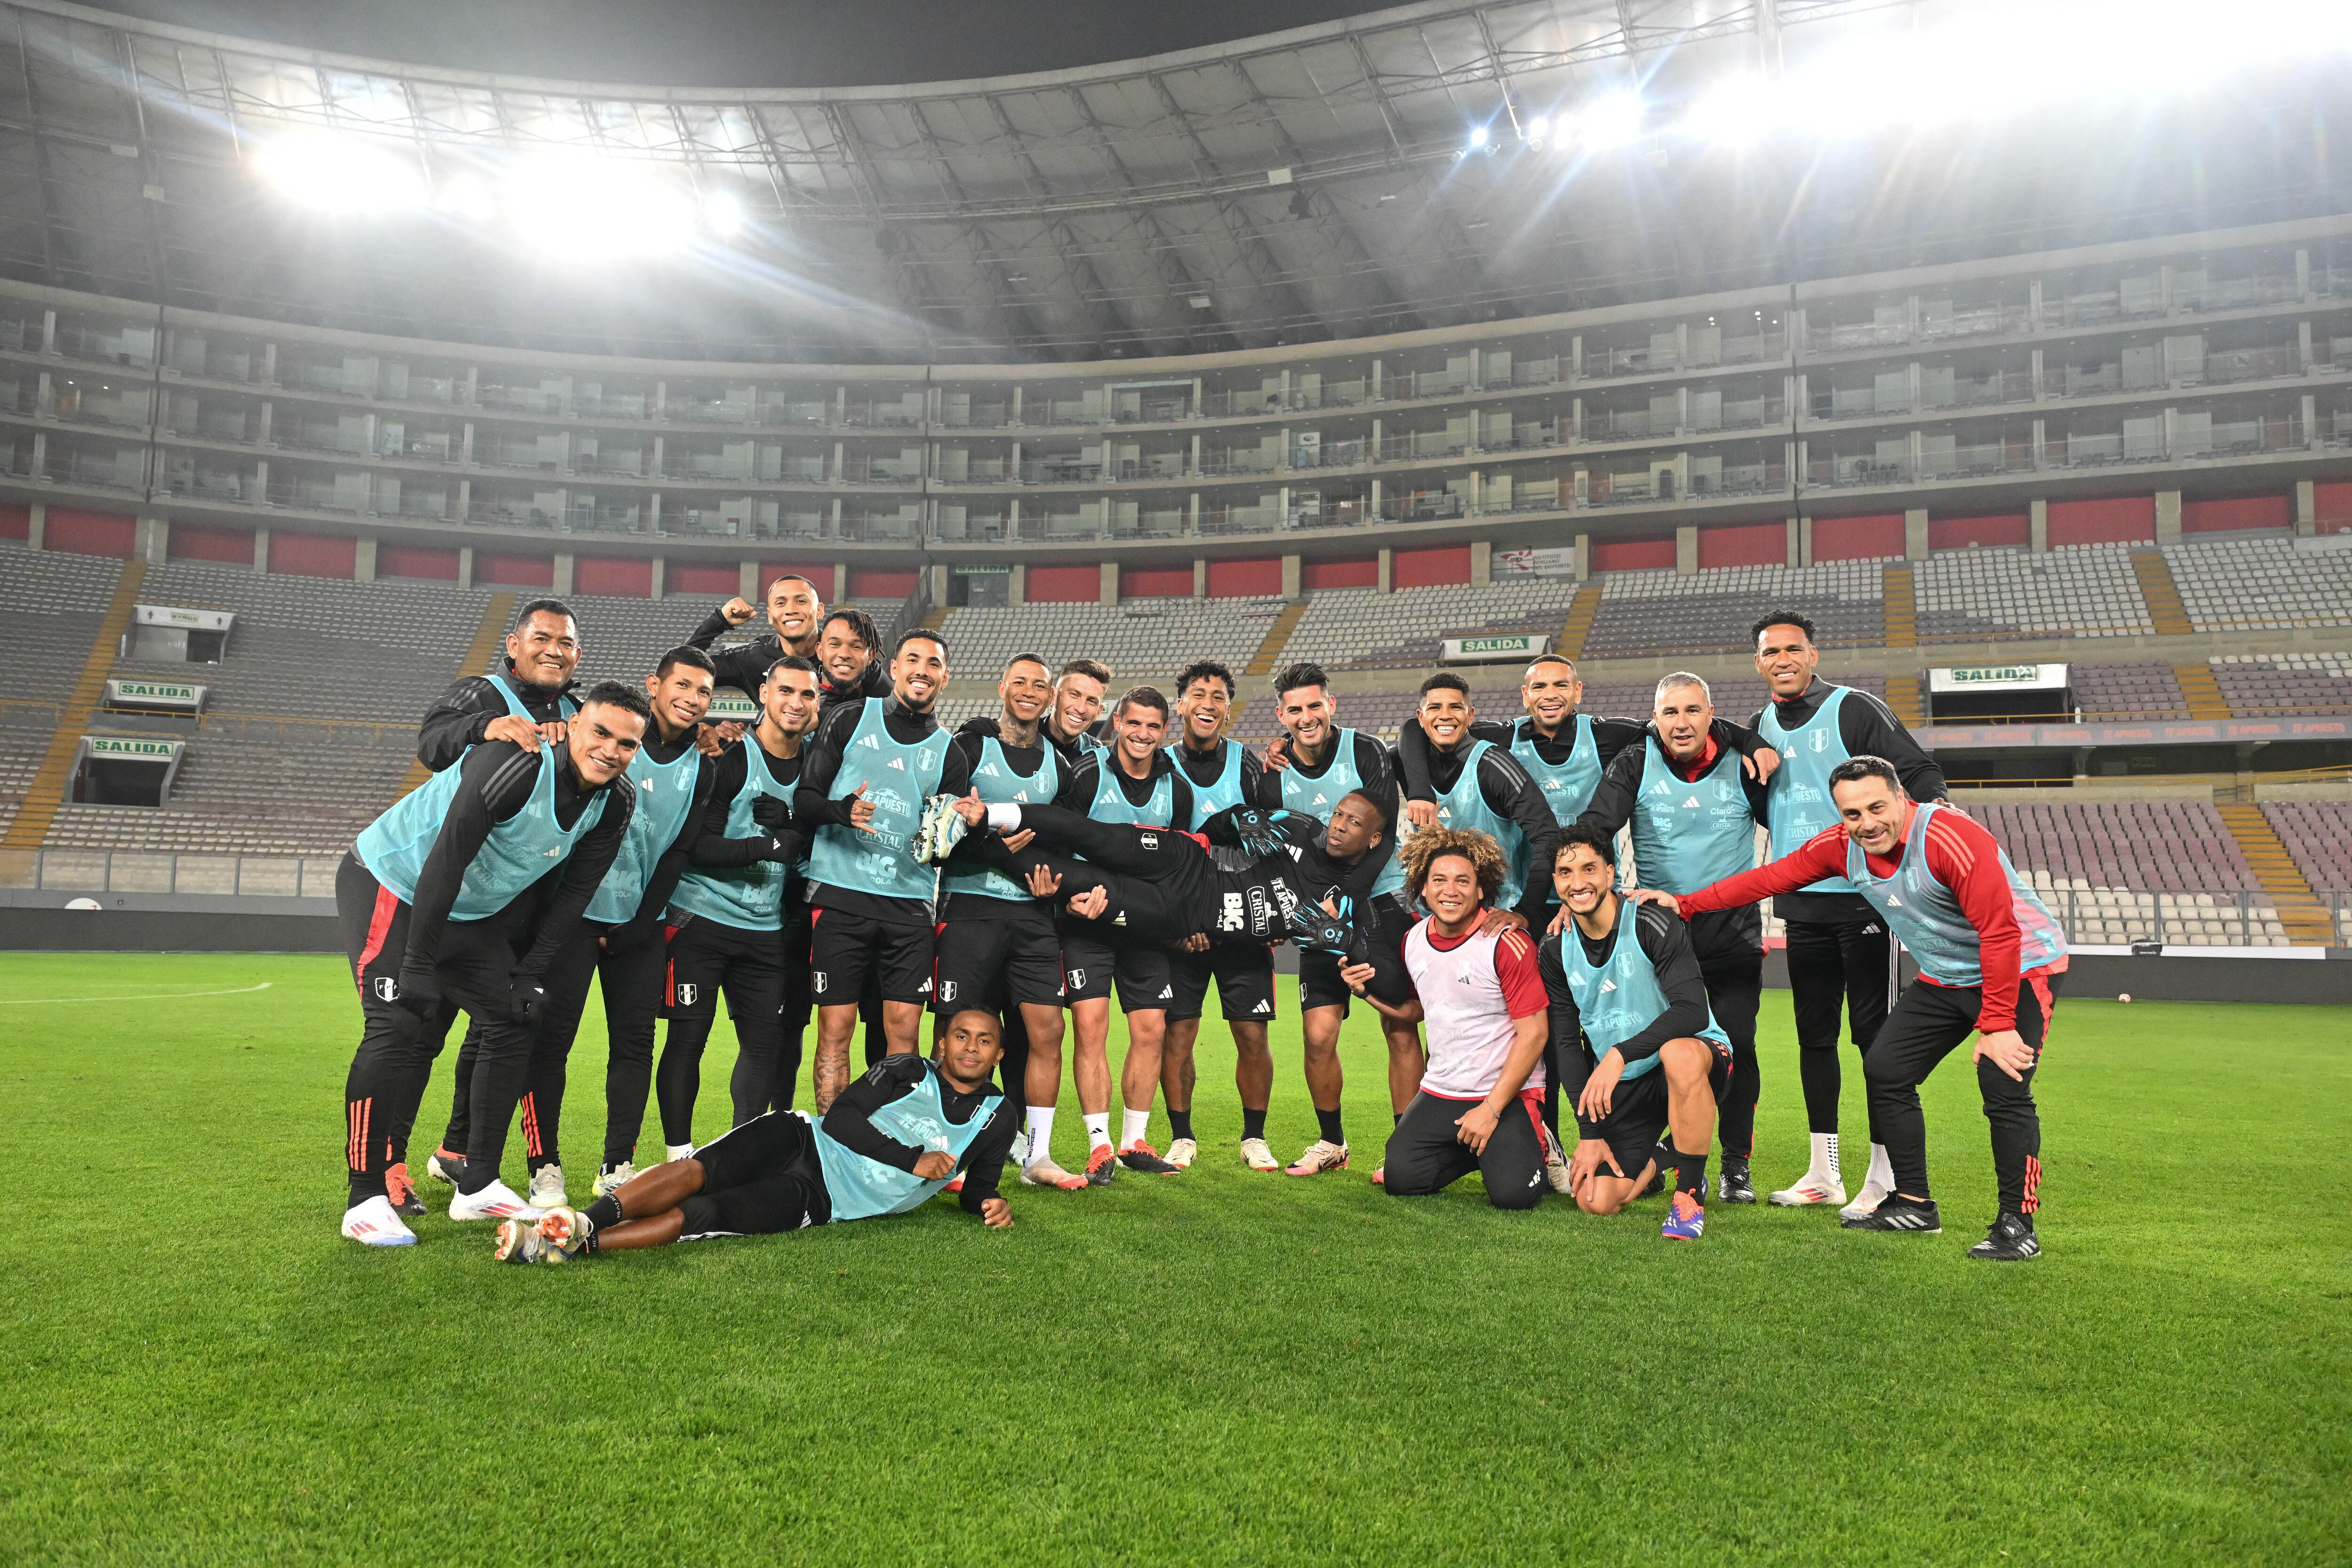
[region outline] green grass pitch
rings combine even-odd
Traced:
[[[1841,1234],[1828,1213],[1714,1208],[1701,1244],[1662,1243],[1655,1201],[1623,1218],[1489,1212],[1474,1179],[1436,1200],[1394,1201],[1367,1184],[1387,1122],[1377,1034],[1360,1015],[1346,1043],[1355,1170],[1305,1182],[1241,1169],[1228,1043],[1213,1021],[1202,1054],[1199,1168],[1070,1195],[1013,1188],[1016,1228],[992,1234],[943,1202],[905,1218],[530,1270],[492,1267],[488,1227],[425,1218],[416,1248],[369,1253],[339,1238],[341,1082],[358,1012],[339,963],[311,956],[0,956],[0,1562],[1186,1563],[2342,1563],[2352,1513],[2352,1241],[2337,1159],[2352,1131],[2352,1035],[2340,1010],[2064,1001],[2043,1075],[2046,1257],[2014,1268],[1962,1260],[1991,1211],[1989,1152],[1964,1058],[1929,1084],[1929,1128],[1948,1231],[1933,1238]],[[1785,996],[1767,994],[1759,1182],[1792,1177],[1804,1143]],[[571,1175],[583,1199],[601,1123],[602,1037],[593,1016],[574,1058]],[[1286,1020],[1272,1132],[1292,1152],[1314,1129]],[[723,1026],[708,1058],[701,1131],[720,1131],[731,1045]],[[421,1122],[425,1148],[449,1096],[446,1057]],[[1864,1143],[1858,1072],[1848,1070],[1847,1146]]]

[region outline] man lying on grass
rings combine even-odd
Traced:
[[[992,1080],[1003,1050],[1000,1021],[991,1014],[967,1009],[950,1018],[934,1060],[908,1054],[888,1055],[842,1093],[821,1119],[811,1121],[795,1112],[769,1112],[744,1123],[688,1156],[656,1166],[582,1211],[561,1207],[501,1224],[495,1256],[499,1261],[556,1263],[587,1253],[639,1248],[730,1236],[763,1235],[910,1211],[962,1174],[961,1206],[994,1228],[1013,1223],[998,1184],[1018,1120]]]

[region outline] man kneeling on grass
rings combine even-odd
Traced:
[[[1554,1058],[1559,1063],[1561,1101],[1574,1105],[1580,1137],[1570,1164],[1570,1193],[1587,1214],[1620,1213],[1667,1167],[1677,1172],[1676,1188],[1660,1234],[1670,1239],[1696,1239],[1703,1232],[1709,1137],[1734,1058],[1727,1037],[1712,1018],[1704,977],[1682,922],[1654,906],[1633,906],[1616,894],[1613,837],[1581,824],[1567,828],[1555,861],[1554,882],[1569,918],[1541,949],[1540,970],[1549,996]]]
[[[744,1123],[688,1156],[652,1168],[582,1211],[551,1207],[534,1222],[518,1219],[501,1224],[495,1256],[499,1261],[560,1263],[581,1254],[647,1247],[727,1236],[761,1235],[912,1211],[961,1173],[961,1206],[995,1228],[1013,1223],[998,1184],[1018,1121],[992,1080],[1003,1048],[997,1017],[967,1009],[950,1018],[934,1060],[906,1054],[887,1057],[841,1093],[822,1119],[811,1121],[795,1112],[769,1112]]]

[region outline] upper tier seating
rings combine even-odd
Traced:
[[[1441,639],[1457,636],[1529,631],[1558,634],[1579,585],[1570,578],[1519,577],[1498,579],[1487,589],[1455,584],[1404,589],[1383,595],[1373,589],[1328,590],[1312,595],[1283,652],[1282,662],[1310,661],[1334,667],[1433,662]]]
[[[2157,660],[2106,664],[2074,663],[2069,670],[2083,719],[2089,721],[2121,721],[2186,720],[2191,716],[2171,666]]]
[[[2154,626],[2139,591],[2126,544],[2095,544],[2054,549],[2042,554],[2007,548],[1943,551],[1914,563],[1917,636],[1923,640],[1956,640],[2020,637],[2114,637],[2153,633]]]
[[[2297,653],[2227,656],[2212,659],[2212,670],[2234,716],[2254,718],[2280,715],[2336,715],[2352,713],[2352,653]]]
[[[121,561],[61,552],[30,551],[11,542],[0,542],[0,663],[10,676],[5,701],[44,704],[60,701],[72,691],[121,574]],[[26,709],[18,715],[29,719],[52,717],[47,709]]]
[[[1067,659],[1088,657],[1108,665],[1113,671],[1112,694],[1137,684],[1153,684],[1173,700],[1170,687],[1178,670],[1193,659],[1217,659],[1238,672],[1250,661],[1282,606],[1278,599],[1129,599],[1115,606],[1088,604],[1045,604],[1010,607],[962,607],[950,611],[940,632],[948,642],[950,668],[961,679],[994,679],[1013,657],[1035,652],[1055,668]]]
[[[1824,645],[1877,646],[1884,639],[1883,563],[1877,561],[1844,561],[1804,568],[1751,566],[1706,570],[1685,575],[1664,569],[1613,573],[1601,576],[1601,602],[1582,649],[1586,658],[1705,651],[1740,652],[1752,647],[1748,628],[1759,616],[1779,609],[1797,607],[1816,620],[1818,640]]]
[[[2164,553],[2189,619],[2197,630],[2263,629],[2352,626],[2352,537],[2326,536],[2302,540],[2271,537],[2207,539],[2165,547]]]

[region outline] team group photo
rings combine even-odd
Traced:
[[[2340,1563],[2352,1554],[2352,1237],[2326,1155],[2352,1135],[2352,6],[2302,0],[1737,0],[695,1],[406,0],[402,5],[0,0],[0,1563],[788,1563],[1155,1568]]]

